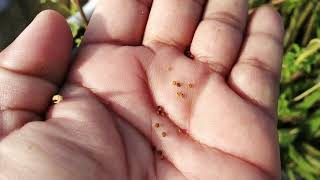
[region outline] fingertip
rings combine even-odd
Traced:
[[[271,34],[275,36],[278,40],[282,42],[285,30],[284,29],[283,19],[279,12],[271,5],[264,5],[254,10],[250,17],[248,29],[248,33],[250,33],[254,30],[255,31],[263,32],[267,30]]]
[[[62,15],[55,11],[51,10],[46,10],[39,13],[26,29],[16,38],[14,42],[3,51],[0,55],[0,66],[9,70],[24,74],[26,74],[40,77],[56,83],[60,82],[67,67],[70,58],[72,46],[72,36],[70,28]]]

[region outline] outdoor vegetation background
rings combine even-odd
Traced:
[[[281,14],[284,20],[286,31],[284,42],[284,48],[285,52],[283,61],[278,111],[278,117],[279,121],[278,125],[279,143],[281,150],[282,174],[282,179],[298,180],[302,179],[311,180],[320,180],[320,0],[249,0],[251,12],[255,8],[267,3],[273,5]],[[77,4],[69,0],[0,0],[9,2],[8,8],[0,9],[0,50],[4,48],[29,24],[36,14],[42,10],[48,8],[57,10],[67,18],[78,11]],[[70,24],[74,38],[74,47],[78,47],[85,29],[85,25]],[[84,4],[87,0],[83,0],[80,3]],[[58,36],[58,34],[54,34],[51,36]]]

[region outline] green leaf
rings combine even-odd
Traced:
[[[309,176],[305,175],[309,173],[312,174],[317,174],[319,173],[316,168],[315,168],[302,156],[298,153],[294,147],[295,146],[290,145],[289,148],[289,156],[296,164],[300,174],[309,178],[313,177],[311,176]]]
[[[317,133],[320,129],[320,110],[314,112],[307,120],[302,123],[304,132],[306,136],[306,138],[310,139],[311,138],[316,138],[316,135]]]
[[[281,147],[286,147],[293,143],[297,137],[300,131],[298,128],[293,128],[295,129],[279,129],[278,131],[278,135],[279,143]]]
[[[74,39],[78,34],[78,30],[79,31],[81,27],[77,24],[75,23],[70,23],[69,25]]]
[[[312,156],[320,158],[320,150],[317,149],[309,144],[305,143],[303,143],[303,146],[302,144],[304,150],[308,153],[306,154],[310,154]]]
[[[306,60],[309,57],[313,55],[318,51],[320,50],[320,39],[313,39],[313,41],[312,39],[305,50],[304,48],[304,52],[300,54],[295,62],[295,64],[299,64]]]
[[[320,101],[320,89],[319,89],[318,89],[312,93],[306,97],[305,97],[303,101],[297,104],[296,107],[302,109],[306,110],[311,108],[313,106]],[[320,88],[320,84],[319,83],[319,88]]]

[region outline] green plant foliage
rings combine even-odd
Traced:
[[[273,4],[283,17],[286,30],[284,43],[285,51],[283,61],[280,92],[278,104],[278,119],[279,117],[278,132],[279,142],[281,151],[282,175],[282,179],[297,180],[303,179],[310,180],[320,180],[320,83],[320,2],[317,0],[279,0],[268,2]],[[260,5],[253,3],[251,7],[256,7]]]

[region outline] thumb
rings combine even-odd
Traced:
[[[40,13],[34,20],[21,34],[12,44],[0,53],[0,140],[14,130],[22,126],[29,121],[40,120],[45,112],[51,100],[51,97],[57,92],[58,88],[64,77],[70,60],[72,45],[72,38],[70,30],[63,16],[60,15],[54,11],[48,10]]]

